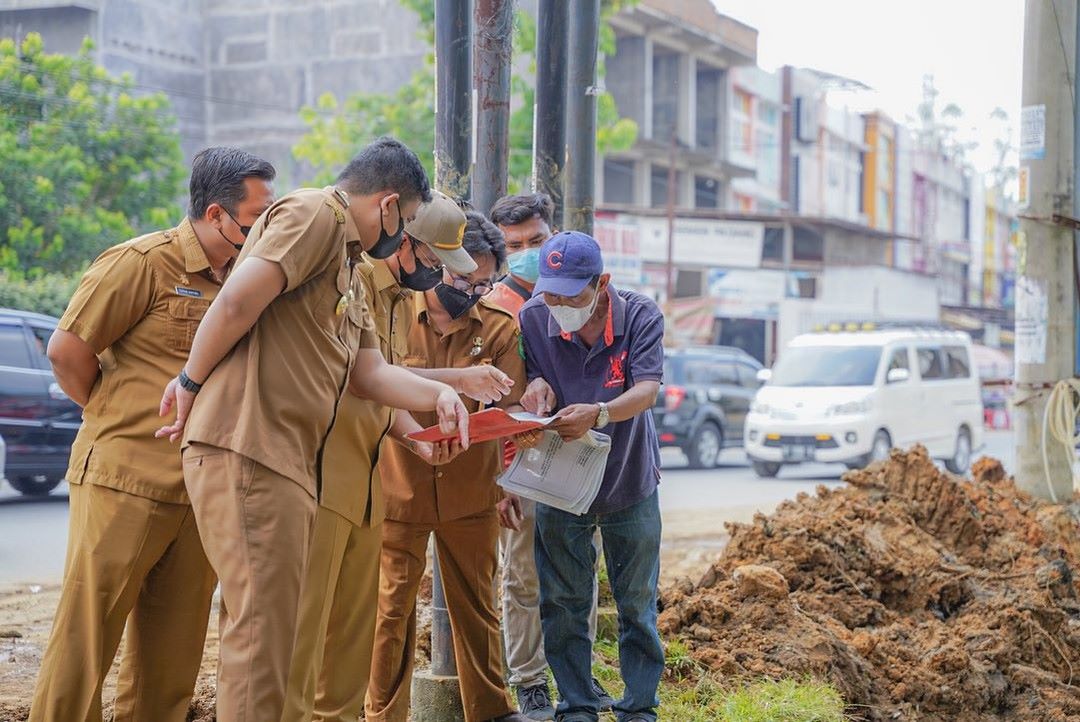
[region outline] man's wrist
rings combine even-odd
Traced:
[[[197,394],[203,386],[203,383],[196,382],[187,374],[186,369],[181,369],[177,378],[179,386],[193,394]]]

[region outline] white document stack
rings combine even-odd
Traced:
[[[544,431],[542,441],[533,449],[519,449],[510,466],[496,483],[509,492],[578,515],[586,513],[597,495],[604,474],[611,441],[607,435],[592,431],[580,439],[565,443],[558,434],[552,431]]]

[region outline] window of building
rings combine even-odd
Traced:
[[[740,193],[734,193],[734,203],[737,210],[744,213],[749,213],[754,211],[754,197]]]
[[[604,176],[604,185],[603,190],[605,203],[620,204],[634,204],[634,163],[629,161],[605,160],[603,168]]]
[[[822,262],[824,258],[824,243],[822,235],[818,232],[810,228],[799,226],[794,227],[793,249],[792,256],[794,261]]]
[[[679,55],[672,53],[653,52],[653,139],[663,142],[668,142],[677,129],[679,81]]]
[[[668,167],[653,165],[651,171],[651,192],[650,205],[655,208],[662,208],[667,206],[668,200]],[[680,174],[676,172],[674,178],[674,185],[671,189],[674,195],[676,206],[679,203],[678,192]]]
[[[695,208],[718,208],[720,204],[719,202],[721,186],[720,182],[713,178],[702,176],[695,176]]]
[[[770,226],[765,226],[762,250],[762,259],[779,262],[783,262],[783,250],[784,230],[782,227]]]
[[[696,83],[696,146],[701,149],[708,150],[717,150],[720,134],[720,111],[722,71],[713,69],[704,69],[698,68]]]
[[[700,270],[677,269],[676,281],[674,291],[674,298],[694,298],[702,296],[703,277],[704,273]]]
[[[734,101],[732,113],[733,142],[735,149],[741,152],[752,155],[754,146],[753,139],[753,97],[744,90],[736,88],[734,92]]]

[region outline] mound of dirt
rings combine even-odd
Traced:
[[[831,681],[844,696],[852,716],[868,720],[1080,720],[1080,520],[1080,502],[1060,507],[1039,502],[1018,490],[995,460],[979,460],[969,482],[941,472],[921,447],[906,453],[894,451],[890,460],[844,476],[849,486],[802,496],[745,525],[730,525],[731,543],[698,583],[683,580],[661,595],[660,633],[684,638],[695,658],[707,668],[729,675],[810,676]]]

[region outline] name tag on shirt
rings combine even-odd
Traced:
[[[184,287],[179,286],[175,287],[175,291],[178,295],[196,298],[201,298],[203,294],[200,290]]]

